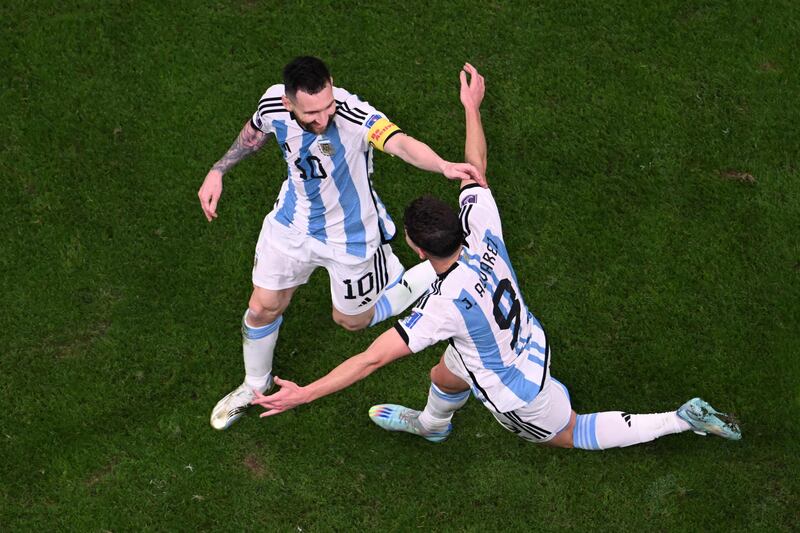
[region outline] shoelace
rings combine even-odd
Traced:
[[[401,420],[418,434],[421,435],[427,435],[428,433],[423,430],[418,421],[419,416],[419,412],[411,410],[405,410],[399,414],[398,417]]]

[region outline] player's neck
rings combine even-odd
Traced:
[[[428,257],[430,263],[437,275],[441,274],[448,271],[452,266],[456,262],[457,262],[462,252],[462,248],[460,247],[451,257],[447,258],[438,258]]]

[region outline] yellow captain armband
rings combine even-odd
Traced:
[[[379,117],[373,116],[366,122],[369,129],[367,133],[367,141],[379,150],[384,151],[384,144],[393,135],[402,131],[399,127],[384,117],[380,116]]]

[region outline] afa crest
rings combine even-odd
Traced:
[[[328,157],[335,155],[335,150],[332,144],[329,140],[319,140],[318,145],[322,154]]]

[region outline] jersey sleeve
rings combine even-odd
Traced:
[[[450,300],[442,298],[431,298],[427,300],[424,296],[421,301],[426,302],[423,307],[415,307],[409,315],[402,319],[397,321],[394,327],[406,343],[411,351],[415,353],[441,341],[451,338],[456,332],[455,326],[456,322],[451,315],[453,310]]]
[[[383,152],[386,141],[398,133],[402,133],[401,129],[382,113],[367,102],[362,100],[357,96],[342,89],[338,89],[334,92],[337,106],[336,114],[344,119],[357,125],[361,128],[363,137],[363,150],[371,145]]]
[[[251,126],[267,134],[273,134],[274,130],[272,123],[272,117],[285,119],[289,113],[282,104],[281,98],[284,93],[284,89],[282,84],[270,86],[260,99],[256,110],[251,118]]]
[[[459,216],[465,241],[468,247],[475,247],[483,238],[487,229],[493,233],[502,237],[502,226],[498,209],[490,189],[484,188],[477,184],[470,184],[461,189],[459,197],[460,212]]]

